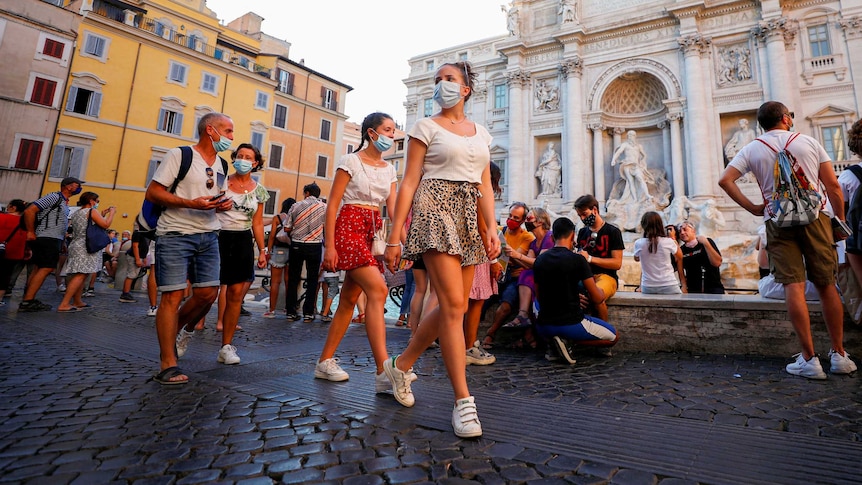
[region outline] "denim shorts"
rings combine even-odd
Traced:
[[[159,291],[174,291],[186,289],[187,280],[195,287],[203,287],[220,286],[220,258],[217,232],[206,232],[206,233],[182,235],[178,234],[167,234],[159,236],[156,242],[156,277]]]
[[[289,247],[273,246],[273,251],[270,258],[270,264],[272,268],[276,268],[278,269],[283,268],[287,265],[289,258]]]
[[[328,289],[327,298],[334,298],[338,295],[340,291],[339,284],[339,279],[338,275],[333,277],[326,277],[322,280],[328,285]]]

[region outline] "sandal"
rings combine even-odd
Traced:
[[[489,334],[483,339],[482,346],[483,350],[490,350],[494,348],[494,339],[493,335]]]
[[[530,326],[531,322],[528,317],[519,313],[513,320],[503,325],[503,328],[525,328]]]
[[[365,313],[360,313],[350,321],[352,322],[350,323],[364,324],[365,322]]]
[[[178,366],[174,366],[164,369],[152,377],[152,379],[162,385],[179,385],[188,383],[188,378]],[[179,376],[185,376],[187,379],[171,380],[171,379]]]
[[[407,322],[408,316],[404,314],[401,314],[395,324],[396,327],[402,327],[407,325]]]
[[[332,321],[332,316],[328,314],[321,314],[320,317],[321,321],[327,323]]]

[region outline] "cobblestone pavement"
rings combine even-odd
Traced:
[[[326,324],[262,319],[262,309],[243,319],[234,341],[243,363],[228,367],[215,362],[221,336],[210,328],[196,335],[180,364],[190,375],[191,383],[167,389],[148,379],[159,369],[153,318],[146,317],[145,297],[132,304],[117,303],[118,292],[101,288],[90,309],[73,314],[16,313],[17,299],[0,309],[3,361],[0,378],[0,483],[104,483],[155,484],[231,483],[473,483],[678,484],[711,483],[859,483],[862,479],[862,387],[855,376],[831,376],[825,381],[810,381],[785,374],[786,360],[754,356],[694,355],[683,353],[616,353],[610,357],[583,352],[574,366],[546,361],[542,352],[499,348],[494,366],[469,366],[468,378],[486,434],[478,440],[460,440],[452,434],[450,422],[451,391],[438,350],[429,350],[417,364],[416,407],[403,409],[390,395],[374,395],[374,366],[362,326],[351,327],[337,355],[352,378],[344,383],[313,380],[313,366],[326,334]],[[408,331],[389,325],[388,348],[394,355],[407,344]],[[60,296],[43,291],[39,298],[56,306]],[[623,337],[626,323],[618,322]]]

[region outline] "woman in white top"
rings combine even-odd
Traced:
[[[220,269],[220,285],[219,307],[224,306],[221,327],[216,330],[222,330],[222,347],[218,355],[218,362],[226,364],[237,364],[241,361],[231,341],[236,330],[243,300],[254,278],[254,244],[259,250],[256,267],[264,268],[267,262],[263,226],[264,203],[268,200],[269,195],[265,187],[254,180],[250,174],[261,169],[263,160],[260,151],[249,143],[243,143],[232,153],[233,165],[236,172],[227,177],[227,188],[223,197],[234,201],[230,210],[216,213],[222,228],[219,233]]]
[[[644,231],[644,237],[636,240],[634,250],[634,260],[640,262],[642,267],[641,286],[641,292],[645,294],[673,294],[688,293],[682,263],[682,252],[676,241],[666,236],[664,225],[661,216],[656,211],[645,212],[641,220],[641,226]],[[679,275],[679,283],[674,274],[675,270]],[[672,263],[671,259],[677,264],[675,269]]]
[[[470,121],[465,115],[464,104],[472,94],[475,76],[469,62],[446,63],[436,71],[434,99],[443,108],[434,116],[418,120],[409,133],[406,170],[397,197],[392,228],[402,228],[412,206],[413,214],[403,253],[404,258],[414,260],[422,258],[440,304],[424,316],[414,337],[400,356],[387,360],[384,369],[392,382],[396,399],[406,407],[414,404],[410,385],[412,364],[437,337],[454,393],[455,403],[452,419],[455,434],[460,437],[475,437],[483,434],[475,406],[466,381],[466,352],[463,322],[476,265],[499,255],[500,245],[495,224],[487,224],[483,235],[479,233],[477,205],[486,221],[494,221],[494,198],[490,180],[490,145],[492,138],[485,128]],[[389,238],[385,255],[387,265],[393,272],[401,256],[400,230],[394,230]]]
[[[388,359],[384,315],[387,286],[382,274],[383,263],[372,254],[372,242],[376,232],[383,224],[379,207],[385,202],[390,211],[394,207],[397,176],[394,168],[382,155],[393,145],[396,126],[391,116],[383,113],[372,113],[364,118],[361,128],[361,142],[356,151],[341,158],[337,167],[326,209],[323,266],[326,271],[345,271],[339,304],[331,323],[327,338],[315,369],[315,377],[332,381],[345,381],[350,377],[338,364],[334,354],[350,323],[354,308],[361,293],[366,294],[365,321],[367,335],[376,364],[376,392],[382,392],[391,388],[383,370],[383,363]]]

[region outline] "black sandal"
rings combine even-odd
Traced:
[[[178,367],[174,366],[165,369],[152,377],[152,379],[162,385],[177,385],[186,384],[188,381],[188,377],[184,380],[171,380],[172,378],[183,375],[187,375]]]

